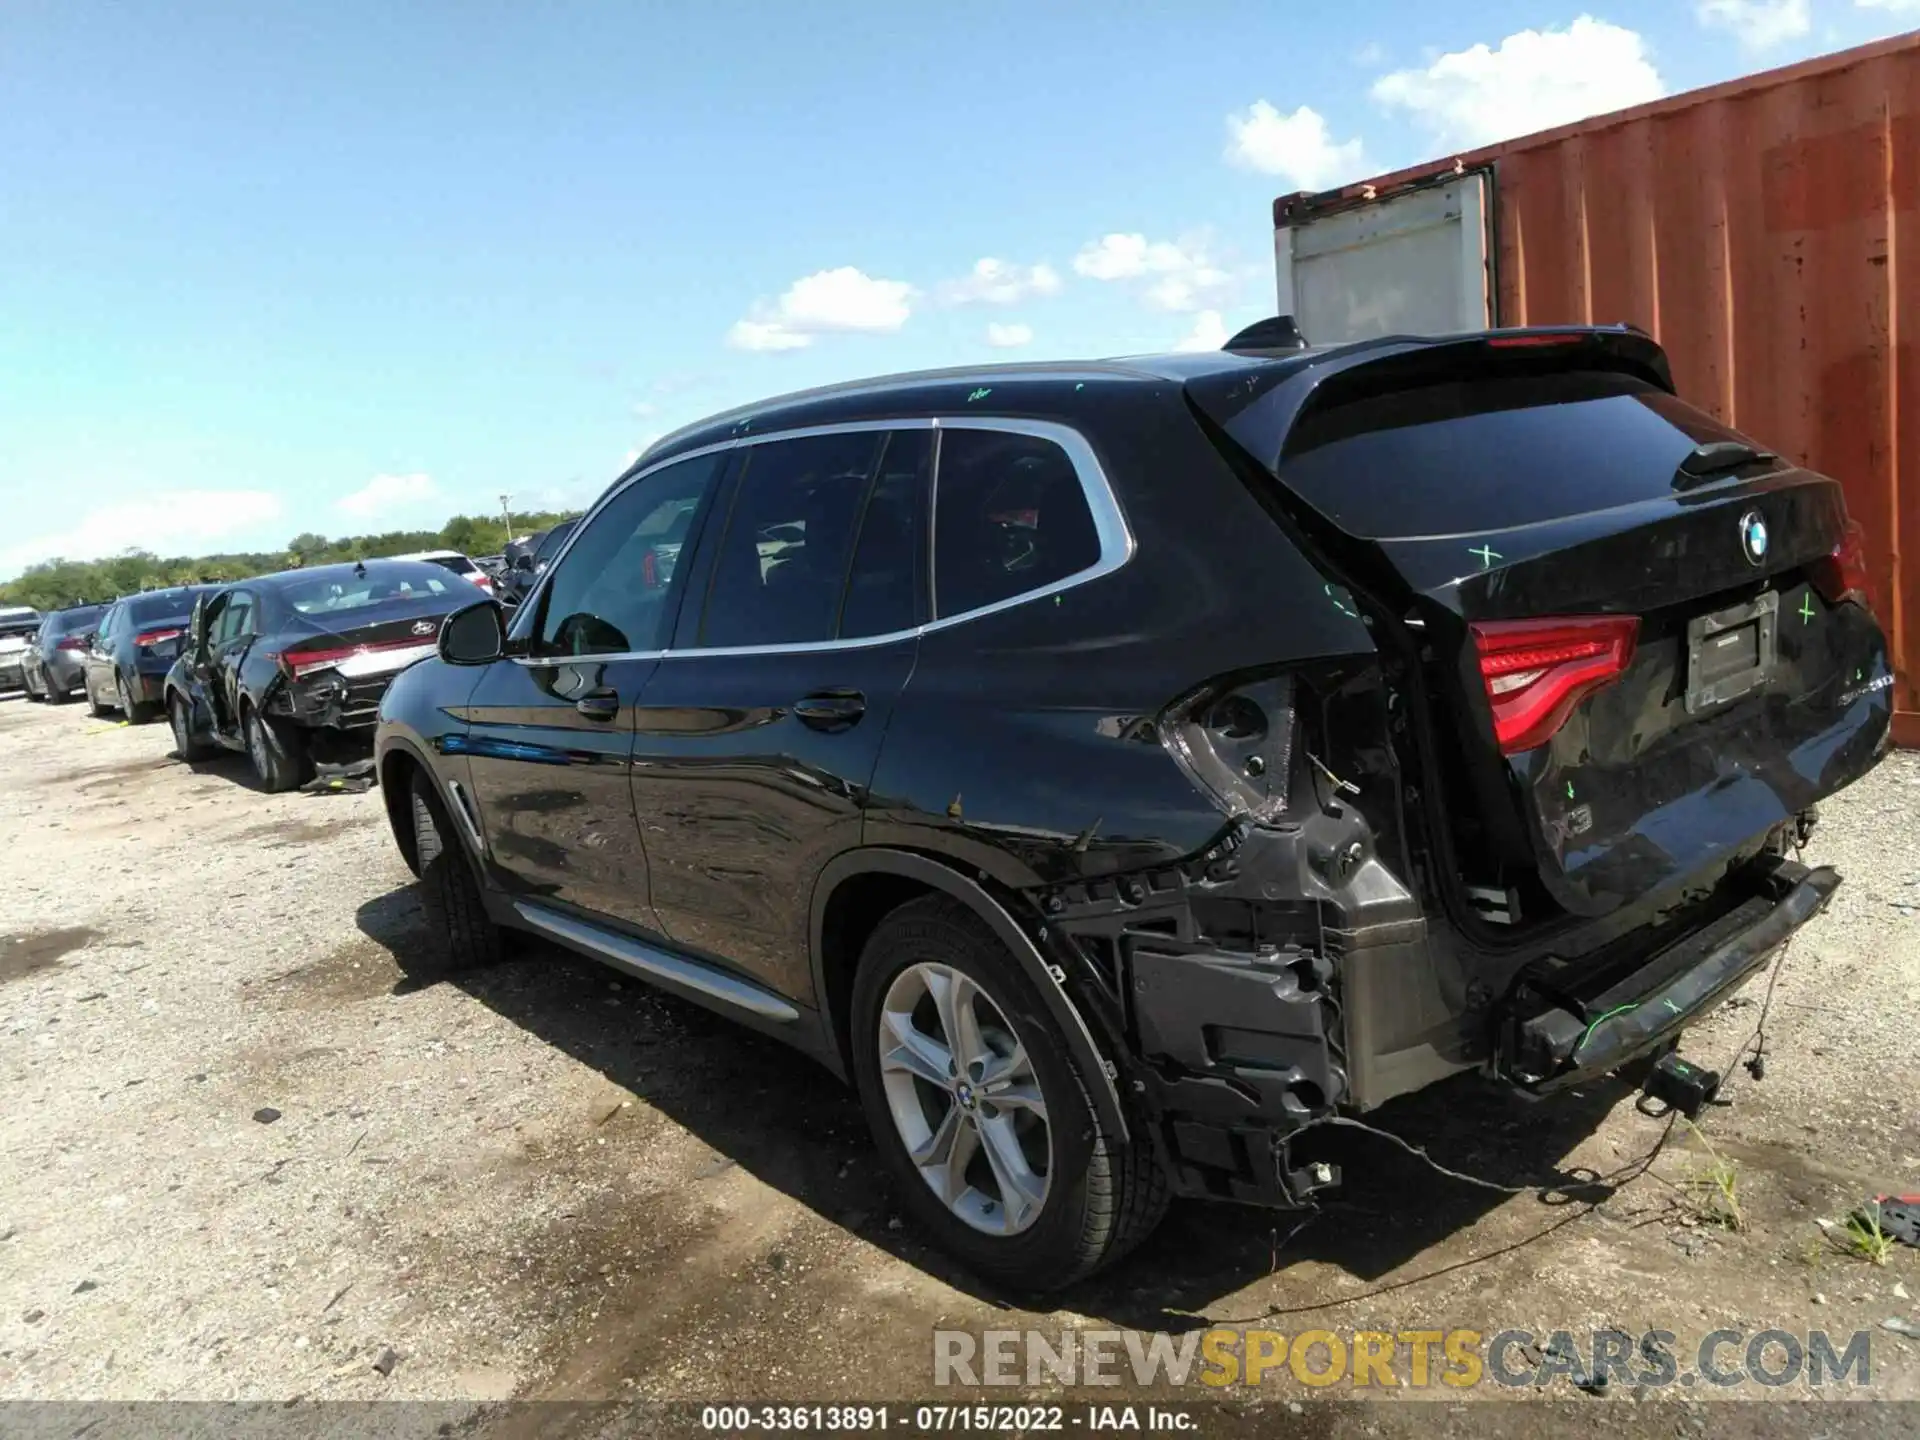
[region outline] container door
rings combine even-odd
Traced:
[[[1440,335],[1488,328],[1493,322],[1487,217],[1487,173],[1474,172],[1434,185],[1315,217],[1275,231],[1280,313],[1293,314],[1310,344],[1328,345],[1394,334]]]

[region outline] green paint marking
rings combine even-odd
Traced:
[[[1566,787],[1567,797],[1570,801],[1575,798],[1575,790],[1572,782],[1568,781]]]
[[[1483,544],[1483,547],[1469,548],[1469,553],[1477,556],[1482,559],[1483,569],[1489,569],[1494,559],[1505,559],[1499,552],[1492,550],[1490,546]]]
[[[1085,382],[1078,382],[1074,388],[1076,392],[1084,390],[1085,386]]]
[[[1631,1011],[1637,1008],[1637,1003],[1629,1003],[1615,1008],[1603,1014],[1589,1024],[1571,1053],[1577,1055],[1601,1024],[1614,1017]]]
[[[1679,1014],[1680,1010],[1676,1003],[1670,998],[1662,1000],[1665,1007],[1672,1013]]]
[[[1855,679],[1858,682],[1864,679],[1864,674],[1863,670],[1856,668]]]
[[[1811,605],[1810,594],[1803,596],[1802,606],[1798,612],[1803,620],[1803,626],[1811,621],[1815,612]]]
[[[991,387],[980,387],[971,392],[967,398],[968,403],[972,403],[982,399],[991,394]]]

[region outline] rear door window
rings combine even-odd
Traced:
[[[906,631],[918,623],[924,502],[932,445],[930,430],[880,430],[779,439],[743,447],[740,472],[715,552],[706,600],[694,641],[697,648],[733,648],[816,644]]]
[[[677,563],[723,460],[721,453],[671,463],[628,486],[599,511],[552,573],[543,593],[541,616],[533,647],[536,655],[556,656],[647,652],[661,648],[684,568]]]
[[[948,618],[1020,597],[1066,580],[1100,561],[1100,539],[1080,478],[1064,448],[1050,439],[1002,431],[955,428],[943,432],[935,490],[933,586],[937,618]]]

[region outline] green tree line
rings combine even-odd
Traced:
[[[142,549],[91,562],[54,558],[31,567],[14,579],[0,584],[0,604],[32,606],[44,612],[87,602],[104,602],[129,593],[175,585],[231,581],[285,569],[372,558],[429,549],[452,549],[471,555],[499,554],[509,539],[503,520],[495,516],[454,516],[437,531],[400,531],[336,538],[310,533],[297,534],[282,551],[162,557]],[[554,511],[516,516],[516,530],[523,535],[549,527],[565,516]]]

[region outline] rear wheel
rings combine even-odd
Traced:
[[[116,695],[121,712],[131,724],[143,724],[148,723],[155,718],[155,707],[149,703],[136,701],[133,697],[130,687],[124,676],[116,676]]]
[[[56,687],[51,681],[51,676],[44,697],[49,703],[59,705],[70,703],[72,698],[71,693],[63,687]]]
[[[249,707],[244,718],[247,753],[263,789],[271,793],[290,791],[298,788],[312,778],[314,771],[304,735],[295,727],[276,717],[263,716],[256,708]]]
[[[208,759],[215,748],[193,733],[189,703],[184,695],[174,691],[168,702],[168,715],[175,743],[176,756],[184,761],[193,762]]]
[[[851,1007],[854,1070],[871,1129],[909,1209],[942,1246],[979,1273],[1018,1289],[1047,1290],[1066,1285],[1125,1253],[1152,1231],[1167,1207],[1167,1182],[1148,1143],[1122,1147],[1102,1131],[1082,1078],[1067,1057],[1067,1045],[1033,985],[996,937],[969,910],[941,896],[905,904],[881,922],[863,950]]]
[[[487,914],[476,878],[460,846],[443,803],[426,774],[416,769],[411,776],[409,800],[413,829],[415,867],[421,883],[422,905],[427,920],[428,958],[438,969],[457,970],[498,964],[503,954],[503,933]]]

